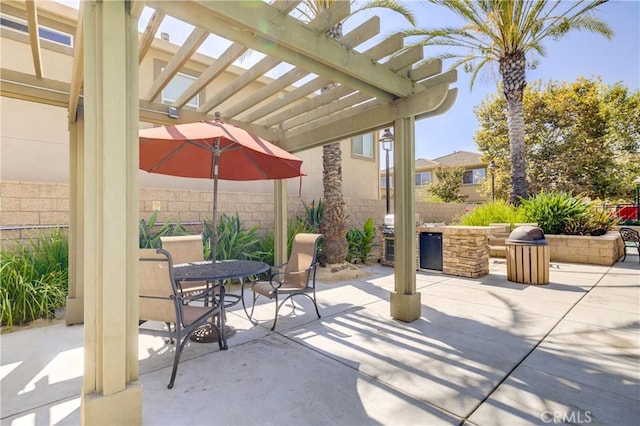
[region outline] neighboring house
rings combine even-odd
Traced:
[[[67,183],[69,179],[69,139],[67,107],[49,106],[2,96],[0,124],[0,179],[7,181],[54,183]],[[39,6],[42,54],[45,58],[44,78],[68,84],[72,77],[73,51],[77,10],[54,2],[42,2]],[[361,199],[377,199],[379,189],[377,178],[379,159],[378,135],[372,133],[341,141],[344,196]],[[33,72],[33,62],[26,21],[3,13],[0,21],[1,59],[3,68],[25,73]],[[150,49],[140,65],[139,92],[143,95],[155,90],[152,84],[181,47],[170,42],[170,35],[162,33],[162,38],[154,38]],[[323,193],[322,174],[322,147],[294,153],[303,160],[302,168],[306,177],[288,180],[288,191],[291,196],[321,197]],[[157,102],[168,103],[176,99],[215,59],[201,54],[196,54],[184,64],[188,72],[181,72],[175,75],[169,85],[157,93]],[[140,171],[140,187],[147,188],[211,189],[211,181],[206,179],[191,179],[151,174]],[[217,95],[243,71],[238,67],[231,67],[186,104],[195,109]],[[226,192],[269,193],[273,192],[273,183],[268,181],[239,182],[219,181],[219,191]],[[252,93],[270,82],[268,78],[262,78],[238,90]],[[223,101],[219,109],[223,117],[226,105]],[[149,127],[146,122],[140,126]]]
[[[437,182],[437,177],[436,172],[441,168],[464,168],[463,179],[460,192],[468,197],[466,201],[472,203],[478,203],[487,201],[487,197],[480,192],[482,182],[488,177],[489,173],[487,169],[487,165],[480,161],[481,154],[467,151],[455,151],[457,152],[440,157],[431,160],[422,158],[415,160],[415,171],[416,201],[423,201],[428,191],[428,185]],[[380,170],[380,198],[386,198],[386,169]],[[390,192],[389,190],[390,197],[393,197],[393,168],[390,168],[389,172]]]

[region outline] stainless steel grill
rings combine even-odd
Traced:
[[[385,216],[381,230],[383,236],[387,236],[392,237],[394,236],[394,215],[392,214],[387,214]]]

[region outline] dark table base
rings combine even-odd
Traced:
[[[190,340],[194,342],[201,343],[218,343],[218,332],[216,328],[210,324],[205,324],[200,327],[190,336]],[[225,334],[227,339],[235,335],[236,333],[236,329],[228,325],[225,325]]]

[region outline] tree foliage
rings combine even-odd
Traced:
[[[407,50],[415,45],[428,46],[444,46],[447,51],[435,57],[441,59],[454,59],[453,67],[461,67],[472,74],[471,81],[472,87],[480,71],[497,64],[508,111],[504,124],[508,127],[510,147],[510,201],[516,204],[528,194],[525,156],[525,122],[523,110],[523,93],[527,83],[525,73],[526,67],[536,67],[538,56],[544,56],[545,51],[543,42],[548,39],[558,40],[571,31],[589,31],[611,38],[613,34],[609,27],[594,15],[596,8],[608,0],[551,1],[547,0],[526,1],[520,0],[487,0],[483,1],[465,0],[429,0],[433,3],[443,6],[464,20],[461,26],[430,29],[420,28],[403,31],[404,35],[411,38],[417,37],[417,41],[408,45]]]
[[[624,199],[633,196],[633,179],[640,174],[640,91],[631,92],[621,84],[606,86],[599,81],[581,78],[572,83],[552,81],[545,84],[539,81],[528,86],[524,94],[525,136],[528,184],[531,194],[538,194],[544,189],[584,195],[593,199]],[[498,94],[494,94],[484,101],[475,111],[480,127],[475,136],[475,140],[486,161],[494,160],[498,167],[495,174],[496,198],[504,200],[509,192],[509,146],[506,119],[506,101]]]
[[[437,181],[430,184],[428,188],[429,192],[443,202],[464,202],[467,197],[460,192],[463,180],[464,169],[456,167],[440,167],[436,172]]]

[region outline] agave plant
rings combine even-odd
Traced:
[[[157,211],[154,211],[147,222],[143,219],[140,220],[139,229],[139,248],[160,248],[161,244],[160,237],[165,236],[186,235],[188,232],[182,224],[180,218],[174,223],[166,222],[158,228],[157,219]]]
[[[235,259],[257,260],[259,257],[260,237],[259,228],[255,226],[247,229],[243,227],[237,212],[235,216],[221,215],[217,224],[216,228],[218,239],[216,251],[216,260]],[[211,246],[210,239],[212,232],[212,228],[211,221],[205,220],[204,225],[203,239],[204,243],[204,254],[206,259],[211,259]]]

